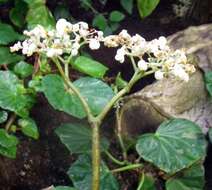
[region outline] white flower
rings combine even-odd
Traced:
[[[73,32],[78,32],[79,30],[79,24],[77,23],[78,24],[74,24],[73,27]]]
[[[59,19],[56,24],[56,30],[59,36],[60,34],[61,36],[67,33],[68,31],[69,33],[72,29],[72,24],[70,23],[65,19]]]
[[[63,51],[62,49],[50,48],[47,50],[47,55],[46,53],[47,57],[54,57],[60,55],[62,55]]]
[[[146,71],[148,68],[148,62],[147,62],[142,59],[138,61],[138,68],[143,71]]]
[[[155,72],[154,75],[157,80],[162,80],[164,77],[164,73],[161,71],[159,70]]]
[[[18,42],[15,44],[11,47],[10,48],[11,53],[12,52],[19,51],[22,47],[21,43],[19,42]]]
[[[126,51],[125,51],[124,47],[122,47],[118,49],[115,57],[115,60],[121,62],[119,63],[123,63],[125,59],[125,55]]]
[[[72,48],[71,53],[72,56],[76,56],[78,53],[78,49],[73,49]]]
[[[89,35],[89,31],[84,29],[79,29],[79,34],[83,37],[85,37]]]
[[[127,31],[128,30],[123,29],[125,30],[122,30],[119,34],[119,36],[126,39],[130,39],[131,37]]]
[[[104,38],[104,45],[107,47],[117,47],[119,45],[117,36],[115,35],[111,35]]]
[[[81,22],[83,21],[79,22],[78,24],[81,29],[88,30],[89,27],[87,23],[85,22]]]
[[[22,53],[28,56],[30,56],[37,51],[37,46],[33,41],[29,40],[25,41],[22,43]]]
[[[159,37],[158,42],[159,48],[162,50],[166,50],[167,48],[167,40],[164,36],[160,36],[162,37]]]
[[[89,45],[90,49],[95,50],[99,49],[100,47],[100,42],[96,39],[92,39],[89,41]]]
[[[189,76],[181,65],[177,64],[173,67],[172,74],[177,77],[178,77],[182,80],[186,81],[186,83],[189,79]]]
[[[35,36],[37,38],[45,38],[47,34],[47,33],[43,26],[39,25],[37,26],[30,31],[24,31],[24,34],[28,36]]]

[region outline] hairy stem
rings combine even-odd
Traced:
[[[93,129],[92,136],[92,190],[99,190],[100,188],[100,159],[101,161],[100,152],[100,145],[99,124],[97,122],[93,122],[92,124],[91,122],[92,131]]]
[[[89,123],[90,122],[94,120],[93,117],[93,116],[89,107],[86,101],[82,95],[81,95],[79,91],[70,80],[71,79],[67,78],[66,74],[64,72],[62,67],[57,59],[55,59],[53,60],[57,67],[64,81],[68,86],[79,98],[86,113],[88,118]]]
[[[125,147],[123,139],[121,133],[121,129],[120,114],[120,108],[118,107],[116,111],[116,116],[117,130],[117,135],[120,146],[122,150],[122,155],[125,161],[127,161],[127,151]]]

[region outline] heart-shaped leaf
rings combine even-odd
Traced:
[[[55,109],[66,112],[67,113],[78,118],[83,118],[87,115],[86,114],[80,101],[78,97],[72,93],[64,83],[62,78],[58,75],[52,74],[45,76],[42,81],[42,87],[43,91],[49,102]],[[106,84],[100,80],[93,78],[88,77],[84,77],[75,81],[74,84],[78,89],[82,95],[86,100],[93,114],[96,115],[100,113],[105,106],[110,100],[113,96],[114,94],[111,88]]]
[[[87,101],[90,108],[94,115],[98,115],[103,109],[110,100],[111,100],[114,95],[112,88],[105,83],[98,79],[93,78],[89,77],[83,77],[74,82],[74,84],[79,90],[82,95]]]
[[[103,77],[108,69],[107,67],[106,67],[102,64],[101,63],[94,60],[90,58],[83,56],[79,56],[72,64],[73,68],[81,72],[89,75],[93,77],[99,78],[103,78]]]
[[[81,155],[76,162],[75,161],[69,169],[67,173],[72,181],[74,185],[75,188],[81,190],[91,190],[91,186],[92,172],[91,160],[90,156],[86,155]],[[118,183],[112,174],[104,163],[102,161],[101,165],[100,184],[100,189],[103,190],[119,190],[119,186]]]
[[[173,177],[170,178],[166,183],[166,190],[203,190],[205,181],[204,178],[204,167],[200,164],[196,164],[187,169],[182,172],[179,173]]]
[[[91,151],[92,141],[92,131],[89,127],[82,124],[77,123],[75,124],[65,124],[60,127],[56,129],[56,133],[60,138],[61,142],[66,145],[66,146],[72,154],[73,153],[84,153],[89,152]],[[101,142],[101,150],[103,151],[109,148],[109,142],[104,138],[102,138],[100,144]]]
[[[0,71],[0,107],[2,107],[4,109],[9,110],[14,112],[18,115],[22,117],[26,117],[29,115],[29,111],[35,101],[33,97],[27,94],[26,95],[26,90],[23,85],[16,76],[16,75],[9,71]]]
[[[166,121],[161,124],[157,130],[155,134],[145,134],[140,137],[137,142],[136,149],[139,154],[143,159],[152,163],[159,168],[164,171],[168,173],[175,173],[194,164],[197,161],[204,158],[206,153],[206,148],[207,144],[204,136],[199,126],[192,122],[184,119],[175,119]]]

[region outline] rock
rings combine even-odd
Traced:
[[[212,40],[212,24],[196,27],[191,27],[183,31],[177,33],[169,37],[169,42],[172,47],[177,49],[180,48],[185,48],[189,54],[192,53],[197,57],[197,63],[199,68],[190,78],[189,82],[183,82],[176,79],[164,79],[156,82],[146,87],[140,91],[125,98],[124,104],[121,111],[121,120],[122,132],[124,136],[134,137],[146,132],[150,132],[155,131],[161,122],[170,118],[184,118],[196,122],[201,127],[203,132],[206,133],[209,127],[212,127],[212,104],[209,98],[204,84],[203,73],[201,70],[206,71],[212,70],[212,44],[209,46]]]

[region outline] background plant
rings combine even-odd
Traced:
[[[43,57],[48,58],[50,67],[53,63],[58,70],[58,74],[50,74],[41,72],[36,76],[41,78],[40,88],[34,88],[35,91],[43,92],[51,105],[56,109],[67,113],[80,119],[87,118],[88,124],[73,123],[63,125],[55,131],[62,141],[72,153],[80,154],[79,158],[69,169],[68,174],[72,180],[73,184],[76,189],[90,189],[92,185],[92,190],[105,189],[119,189],[118,183],[112,174],[129,170],[139,169],[141,177],[138,189],[145,188],[147,182],[154,188],[154,181],[152,177],[148,175],[148,170],[146,171],[144,163],[140,162],[141,158],[152,164],[163,172],[162,177],[167,180],[166,189],[173,189],[175,183],[184,183],[182,179],[178,177],[178,172],[184,171],[185,179],[190,175],[193,177],[192,171],[195,166],[201,171],[200,180],[197,186],[202,188],[203,184],[203,171],[201,165],[201,161],[205,157],[206,142],[200,128],[192,122],[181,119],[175,119],[162,123],[155,134],[146,134],[140,137],[134,145],[140,157],[133,162],[128,161],[127,151],[125,144],[118,129],[117,134],[123,153],[123,160],[116,159],[109,151],[109,142],[104,138],[100,138],[100,131],[103,120],[107,114],[121,99],[125,94],[129,93],[133,85],[139,80],[147,75],[154,74],[156,79],[160,80],[166,77],[176,77],[187,82],[189,79],[189,74],[195,71],[194,66],[187,63],[187,59],[184,52],[179,50],[173,51],[169,48],[164,37],[147,42],[144,38],[137,34],[133,36],[129,35],[126,30],[121,31],[118,35],[114,35],[103,37],[103,32],[88,28],[87,23],[81,22],[74,24],[69,23],[64,19],[60,19],[56,25],[56,30],[52,29],[47,30],[43,27],[39,25],[30,31],[23,32],[28,37],[23,43],[19,42],[10,48],[12,52],[22,50],[23,54],[30,56],[36,53]],[[121,79],[119,75],[112,88],[104,82],[103,78],[108,68],[100,63],[88,57],[79,55],[81,47],[87,44],[93,50],[99,49],[102,42],[106,46],[111,48],[118,47],[115,58],[118,62],[123,63],[127,57],[130,58],[134,72],[133,76],[128,82]],[[101,152],[114,162],[121,167],[110,170],[106,164],[101,158]],[[73,80],[70,71],[73,69],[88,76]],[[117,122],[119,121],[119,112],[117,109]],[[120,81],[125,84],[120,86]],[[118,128],[122,127],[118,123]]]
[[[90,119],[96,121],[95,119],[109,101],[120,92],[125,93],[129,92],[131,85],[144,75],[148,69],[157,69],[156,78],[161,79],[169,74],[160,64],[161,59],[150,56],[149,60],[141,60],[138,55],[134,61],[132,60],[132,64],[138,76],[133,78],[133,82],[129,83],[125,81],[118,75],[112,89],[110,85],[105,83],[104,77],[108,69],[106,66],[92,59],[81,55],[78,57],[73,56],[74,52],[62,52],[63,56],[61,57],[59,48],[55,51],[37,52],[40,56],[34,54],[35,60],[33,66],[27,62],[28,60],[21,56],[10,52],[7,45],[17,40],[26,38],[4,23],[1,28],[5,35],[0,35],[4,37],[9,35],[9,38],[2,39],[2,54],[1,59],[7,52],[6,62],[3,58],[1,75],[2,79],[1,89],[2,107],[1,117],[4,125],[9,111],[10,118],[1,133],[1,154],[14,158],[18,141],[13,132],[20,130],[24,133],[36,139],[38,138],[38,131],[35,123],[29,115],[29,112],[35,100],[35,96],[37,92],[43,92],[46,96],[50,103],[55,109],[66,112],[78,118],[84,118],[86,115],[84,108],[91,113]],[[114,178],[116,173],[131,170],[138,171],[138,189],[155,189],[155,176],[167,180],[165,189],[190,188],[202,189],[204,172],[202,165],[202,160],[204,159],[206,143],[199,127],[189,121],[177,119],[169,121],[161,125],[155,134],[146,134],[140,137],[133,147],[137,150],[139,156],[136,160],[128,161],[128,150],[117,128],[117,134],[123,154],[123,160],[116,159],[109,151],[109,141],[103,137],[100,143],[101,153],[109,158],[102,160],[100,165],[101,169],[100,179],[101,189],[119,189],[118,181]],[[63,125],[55,131],[62,141],[67,147],[71,153],[80,155],[77,161],[69,169],[68,174],[72,180],[76,189],[83,189],[90,188],[91,180],[91,161],[92,131],[87,125],[70,123]],[[24,17],[26,16],[26,22],[16,24],[18,28],[22,29],[26,25],[31,29],[39,23],[45,27],[50,31],[54,28],[55,21],[43,1],[25,1],[27,13]],[[117,51],[116,60],[123,63],[128,55],[127,49],[122,47]],[[71,74],[72,69],[89,76],[84,78],[73,81]],[[182,69],[176,68],[172,74],[186,80],[188,79],[187,72],[182,75]],[[85,42],[93,49],[97,49],[99,45],[98,40],[91,41],[92,38]],[[110,159],[120,167],[111,169],[105,164]],[[86,100],[83,108],[83,100],[79,100],[75,95],[77,88]],[[120,45],[116,38],[107,37],[107,40],[114,46]],[[147,163],[152,163],[151,165],[157,175],[153,176],[146,167]],[[125,39],[130,38],[127,33],[124,31],[117,36]],[[55,63],[61,75],[54,74],[52,67]],[[185,57],[180,53],[175,52],[178,57],[185,60]],[[159,45],[164,46],[164,38],[161,38]],[[155,65],[147,64],[155,61],[160,65]],[[33,14],[33,9],[38,10],[38,14],[34,15]],[[193,179],[197,179],[198,183],[190,183]],[[80,48],[76,46],[75,51],[80,53]],[[59,58],[54,60],[55,54],[58,54]],[[73,189],[68,187],[58,187],[55,189],[65,188]],[[93,30],[94,33],[101,37],[101,33],[97,33]],[[71,90],[69,81],[73,82]],[[162,174],[158,175],[158,170],[161,170]],[[191,134],[192,138],[184,135]],[[119,111],[117,109],[117,119],[119,115]],[[42,18],[35,16],[44,15]],[[100,96],[96,97],[97,91]],[[101,118],[106,115],[105,111]],[[173,155],[176,156],[170,161]],[[164,166],[164,162],[169,164]],[[172,143],[173,147],[168,146]],[[119,107],[118,103],[115,107]],[[93,93],[90,91],[94,89]],[[176,139],[176,132],[178,135]]]

